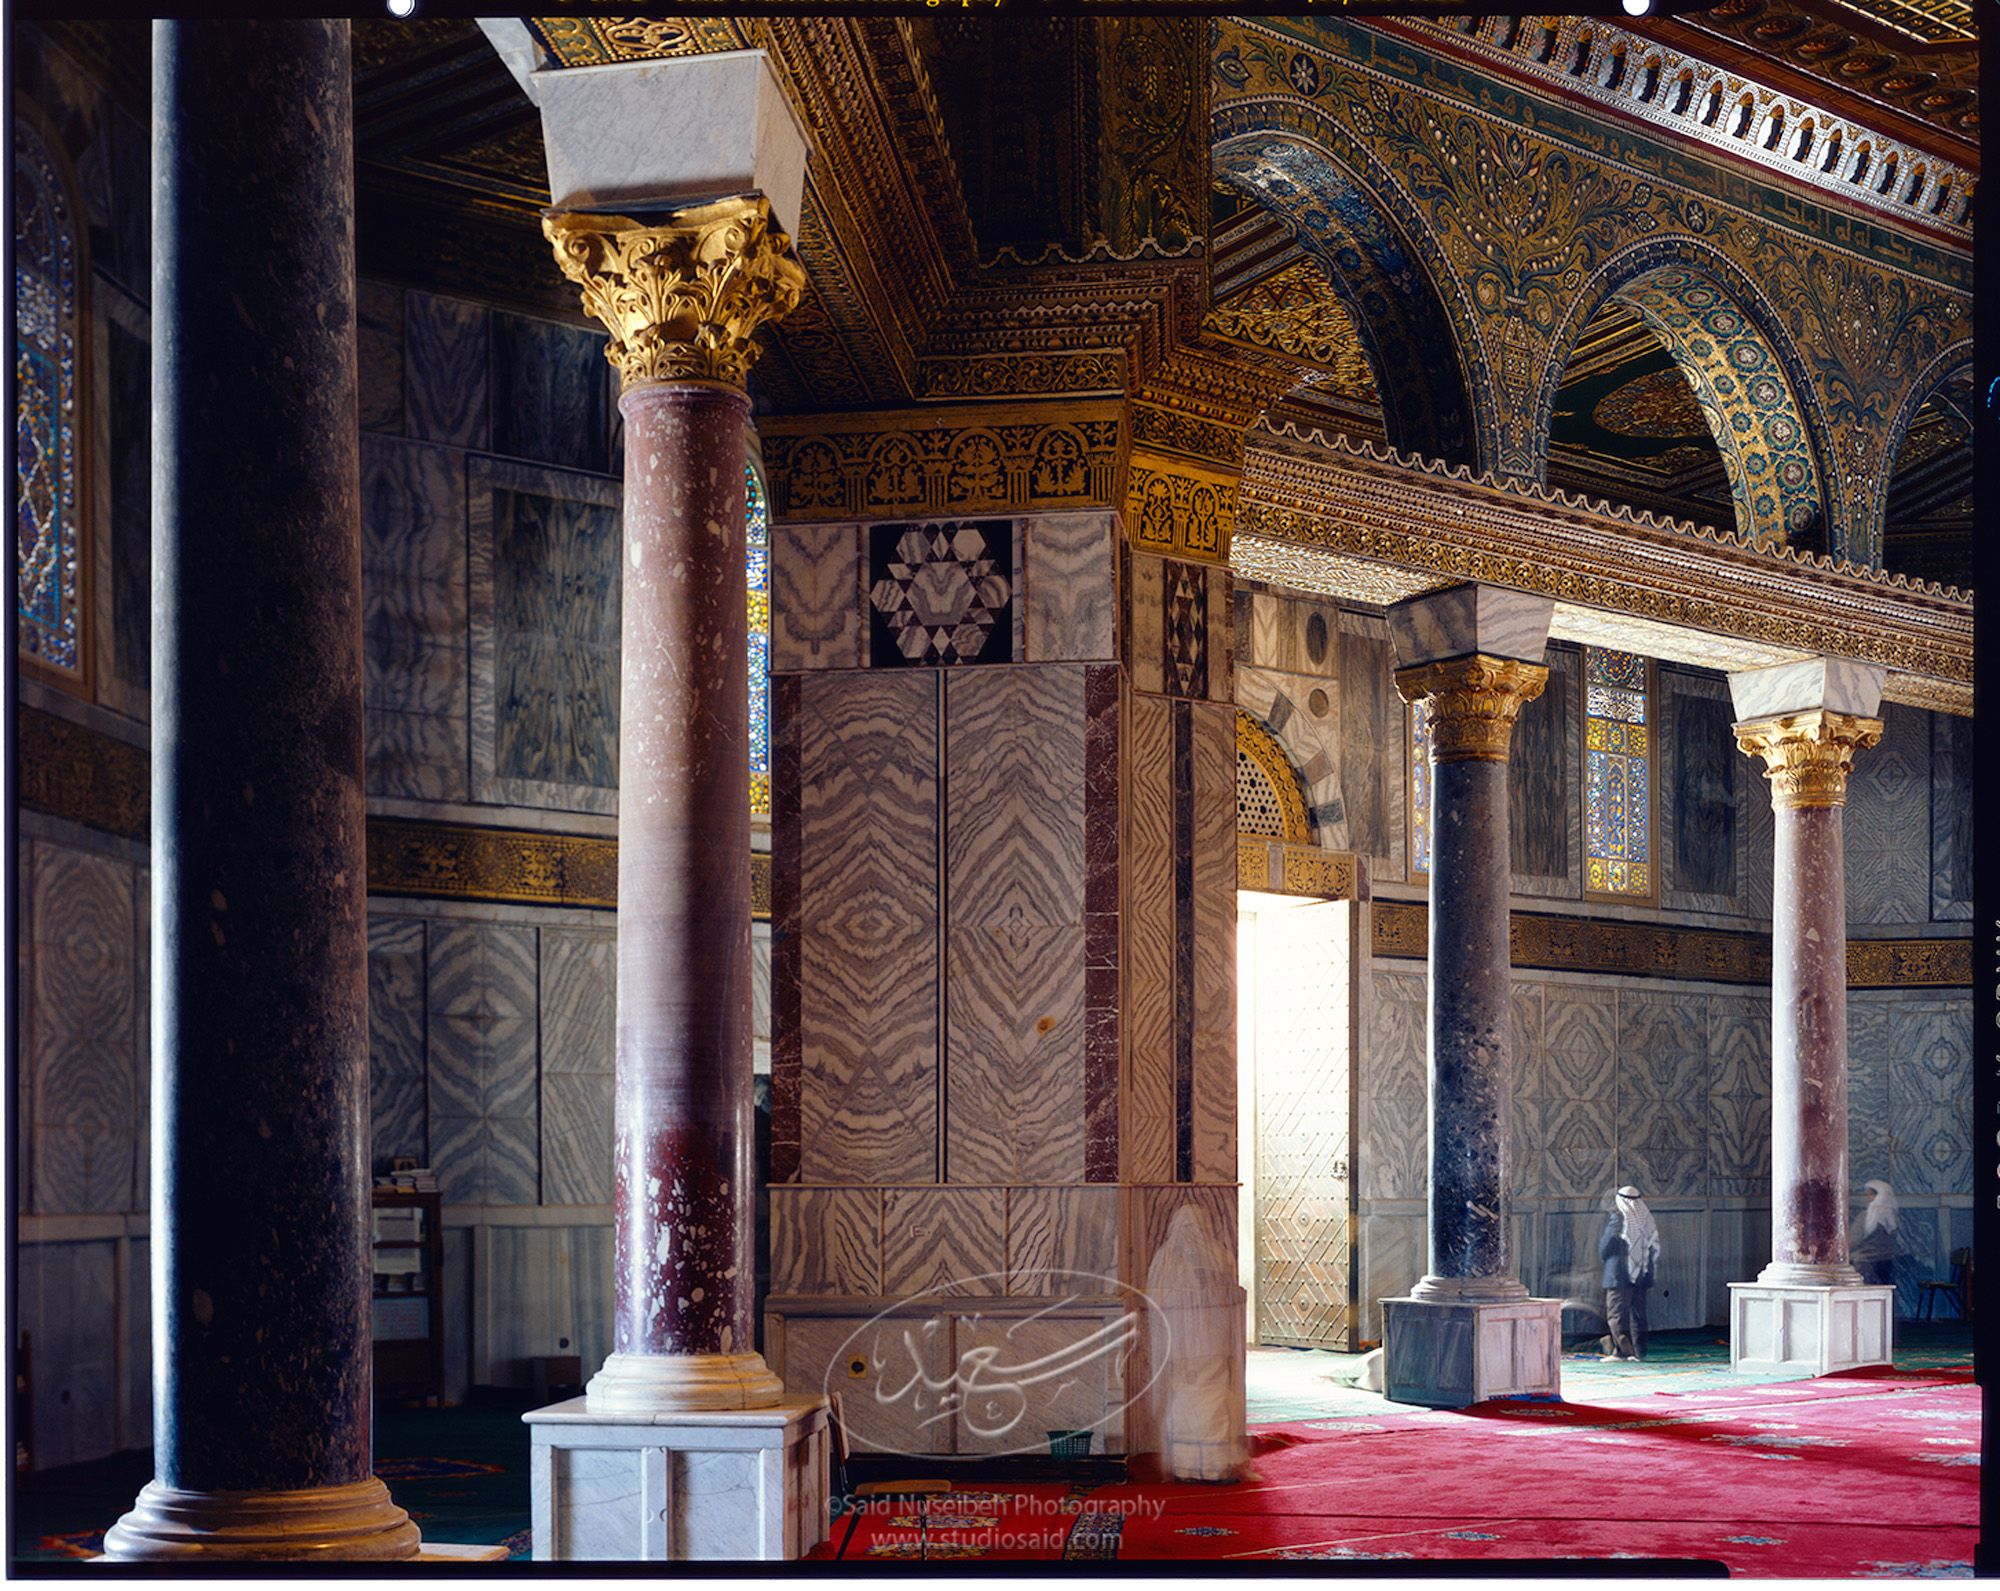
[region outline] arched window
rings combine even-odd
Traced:
[[[64,183],[46,146],[29,125],[16,121],[13,159],[16,335],[17,603],[22,656],[55,672],[81,681],[84,671],[78,477],[81,426],[77,393],[81,263],[73,212]]]
[[[768,504],[759,468],[753,458],[746,461],[746,557],[747,570],[750,799],[752,813],[768,817],[771,811],[770,678],[770,576]]]

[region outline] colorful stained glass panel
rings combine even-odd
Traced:
[[[14,157],[17,609],[21,652],[42,664],[71,675],[82,674],[78,505],[78,408],[77,395],[78,275],[76,239],[66,192],[47,150],[30,127],[17,123]]]
[[[1432,802],[1432,769],[1426,704],[1419,702],[1410,707],[1411,746],[1411,870],[1413,878],[1427,877],[1430,869]]]
[[[1651,867],[1649,680],[1644,656],[1591,647],[1586,650],[1585,884],[1589,893],[1651,897],[1654,888]]]

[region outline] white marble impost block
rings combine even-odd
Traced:
[[[1849,1369],[1893,1364],[1894,1287],[1886,1285],[1777,1285],[1760,1282],[1731,1283],[1731,1370],[1763,1373],[1792,1371],[1802,1378],[1826,1375]]]
[[[790,105],[764,51],[746,50],[700,56],[537,71],[530,76],[530,96],[541,108],[553,210],[561,211],[677,209],[725,197],[761,192],[770,204],[776,226],[791,234],[799,223],[808,145],[804,127]]]
[[[1407,1297],[1384,1299],[1384,1394],[1393,1401],[1457,1409],[1498,1396],[1533,1394],[1557,1395],[1560,1391],[1561,1299],[1531,1298],[1502,1302],[1433,1300]]]
[[[1390,607],[1386,615],[1399,668],[1479,654],[1539,663],[1543,660],[1554,608],[1554,599],[1487,585],[1462,584],[1402,601]]]
[[[533,1556],[536,1561],[777,1561],[798,1559],[828,1534],[830,1435],[825,1397],[792,1398],[767,1408],[609,1416],[592,1412],[582,1397],[530,1412]]]
[[[1871,719],[1878,715],[1885,678],[1883,667],[1834,657],[1813,659],[1733,672],[1728,677],[1736,720],[1743,722],[1821,711]]]

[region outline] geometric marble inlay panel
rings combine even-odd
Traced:
[[[538,1135],[535,929],[485,924],[443,925],[431,925],[428,979],[428,1044],[432,1156],[446,1202],[535,1204],[538,1196]]]

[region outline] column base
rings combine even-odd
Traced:
[[[1895,1288],[1885,1285],[1776,1285],[1761,1277],[1756,1283],[1731,1283],[1731,1366],[1733,1371],[1795,1373],[1802,1377],[1822,1376],[1849,1369],[1893,1363],[1893,1319]]]
[[[662,1413],[762,1408],[776,1405],[785,1395],[784,1386],[758,1353],[665,1355],[612,1353],[584,1390],[592,1411],[611,1418]]]
[[[585,1396],[525,1414],[532,1433],[531,1486],[533,1558],[538,1561],[776,1561],[797,1559],[828,1535],[829,1440],[828,1399],[792,1397],[768,1408],[607,1416]]]
[[[193,1491],[167,1487],[155,1479],[143,1488],[133,1508],[105,1533],[105,1558],[114,1561],[214,1562],[231,1560],[416,1561],[422,1549],[418,1528],[392,1500],[381,1480],[373,1478],[353,1485],[281,1491]]]
[[[1447,1277],[1427,1274],[1411,1287],[1408,1297],[1422,1301],[1448,1303],[1513,1303],[1527,1300],[1530,1295],[1524,1284],[1514,1277]]]
[[[1497,1396],[1560,1393],[1561,1300],[1526,1297],[1507,1302],[1440,1300],[1413,1296],[1381,1300],[1384,1319],[1384,1394],[1392,1401],[1459,1409]]]

